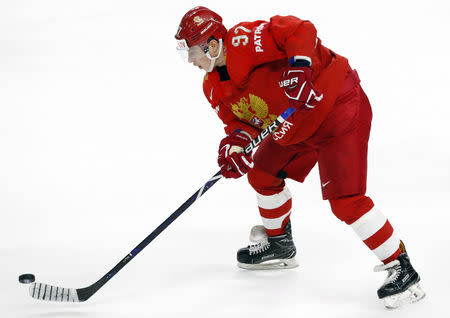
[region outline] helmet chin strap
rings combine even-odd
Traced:
[[[207,51],[206,55],[210,61],[210,65],[207,71],[208,72],[212,72],[214,68],[215,64],[215,62],[219,57],[222,53],[223,43],[222,39],[219,39],[219,54],[215,57],[211,57],[210,53],[208,52]]]

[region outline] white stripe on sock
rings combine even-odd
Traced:
[[[281,206],[288,201],[292,197],[290,192],[287,186],[285,186],[283,190],[279,193],[272,195],[268,196],[257,193],[257,202],[259,207],[266,209],[275,209]]]
[[[370,211],[365,214],[356,221],[350,225],[356,233],[363,241],[367,239],[373,235],[383,227],[387,220],[386,216],[378,209],[374,206]]]
[[[291,212],[290,210],[289,212],[288,212],[280,217],[272,219],[261,217],[262,219],[263,224],[266,229],[271,230],[280,229],[282,226],[283,221],[288,217]]]
[[[388,258],[394,254],[397,250],[398,249],[400,244],[400,240],[394,231],[390,238],[378,247],[376,249],[372,250],[375,255],[382,261]]]

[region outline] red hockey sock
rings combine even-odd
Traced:
[[[291,195],[287,187],[285,185],[283,189],[280,193],[269,195],[264,195],[257,193],[258,206],[262,220],[268,236],[273,236],[280,235],[285,233],[284,228],[286,224],[289,220],[290,215],[292,206],[292,200]]]
[[[372,252],[385,264],[395,260],[401,254],[400,241],[390,223],[381,211],[376,208],[370,198],[363,195],[358,195],[352,197],[330,200],[331,207],[335,215],[340,219],[350,225],[355,232]]]

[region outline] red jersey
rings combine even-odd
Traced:
[[[313,82],[315,89],[323,93],[324,97],[314,109],[294,113],[289,120],[292,125],[288,125],[282,139],[277,137],[279,144],[292,144],[300,142],[310,137],[318,128],[329,112],[337,97],[346,75],[350,69],[347,60],[323,46],[312,23],[292,16],[274,16],[268,21],[242,22],[229,30],[224,39],[224,52],[229,78],[219,75],[217,68],[205,76],[203,87],[205,95],[226,126],[225,131],[228,135],[238,129],[246,131],[254,137],[288,107],[288,100],[278,83],[282,73],[288,66],[288,58],[295,56],[303,56],[311,59],[313,72]]]

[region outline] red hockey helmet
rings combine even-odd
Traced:
[[[183,17],[178,28],[175,38],[177,39],[178,45],[178,49],[186,49],[198,45],[203,49],[206,54],[208,47],[208,41],[213,37],[218,40],[223,38],[228,30],[223,26],[221,16],[207,8],[202,6],[197,6],[186,13]]]

